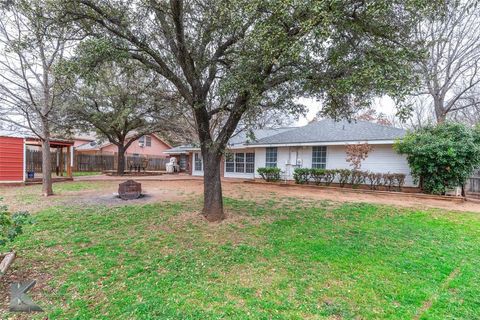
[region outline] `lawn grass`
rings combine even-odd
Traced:
[[[85,176],[101,175],[103,173],[99,172],[92,172],[86,171],[84,172],[76,171],[72,173],[74,177]]]
[[[467,213],[453,213],[437,210],[419,211],[366,204],[341,204],[329,202],[307,202],[292,198],[257,202],[245,200],[225,199],[230,218],[219,224],[208,224],[196,215],[200,205],[196,199],[188,202],[116,207],[52,207],[37,214],[35,224],[16,240],[13,247],[22,256],[14,265],[15,269],[35,268],[36,272],[47,275],[48,283],[34,300],[46,310],[46,314],[37,314],[33,318],[66,319],[415,319],[480,319],[480,216]]]

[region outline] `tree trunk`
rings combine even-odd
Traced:
[[[222,189],[221,182],[221,176],[220,167],[221,155],[216,152],[208,151],[203,152],[204,178],[204,201],[203,214],[207,220],[211,222],[223,220],[225,217],[223,209]]]
[[[50,147],[50,140],[49,133],[44,130],[44,138],[42,142],[42,196],[48,196],[53,195],[52,180],[52,176],[51,178],[52,172],[51,156]]]
[[[117,174],[121,176],[124,174],[125,166],[125,149],[123,145],[122,143],[122,145],[118,145],[117,164]]]
[[[434,98],[434,106],[435,116],[438,124],[444,123],[446,120],[447,113],[444,106],[444,100],[439,98]]]

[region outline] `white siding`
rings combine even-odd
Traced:
[[[286,174],[288,179],[293,179],[293,171],[296,166],[297,168],[297,163],[300,163],[302,167],[311,167],[311,147],[277,147],[277,167],[279,168]],[[256,148],[256,170],[260,167],[265,167],[266,157],[266,148]],[[256,171],[255,176],[257,178],[261,178]]]
[[[402,173],[406,174],[406,186],[415,186],[412,179],[409,166],[406,157],[395,152],[392,145],[372,145],[372,151],[369,153],[368,158],[362,161],[361,170],[383,173]],[[291,163],[298,159],[302,167],[307,168],[311,168],[312,164],[312,147],[307,147],[278,147],[277,152],[277,167],[287,174],[288,179],[293,179],[293,174],[294,167],[286,163]],[[345,145],[340,146],[327,146],[327,158],[326,169],[351,169],[350,164],[346,160],[346,154]],[[255,171],[260,167],[265,167],[265,148],[256,148]],[[255,178],[260,178],[259,173],[255,173]]]
[[[392,145],[372,145],[372,150],[364,161],[362,161],[360,170],[382,173],[402,173],[406,174],[405,186],[414,186],[409,166],[405,156],[399,154],[394,151]],[[348,162],[346,162],[346,153],[345,146],[327,146],[327,169],[352,169]]]

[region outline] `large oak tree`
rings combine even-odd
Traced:
[[[123,175],[125,168],[125,154],[130,145],[143,136],[162,131],[174,132],[179,130],[175,127],[179,122],[176,93],[166,89],[158,74],[136,61],[123,58],[121,52],[117,52],[102,40],[90,40],[81,44],[76,51],[75,55],[61,64],[57,69],[57,75],[63,79],[62,83],[66,94],[64,95],[62,113],[66,130],[96,131],[99,137],[108,141],[117,147],[117,175]]]
[[[59,0],[65,17],[77,21],[90,36],[110,39],[113,45],[160,75],[171,84],[189,107],[194,117],[204,163],[204,204],[203,213],[209,221],[224,219],[220,173],[221,156],[231,136],[242,119],[262,113],[262,106],[273,106],[287,113],[301,110],[292,100],[300,96],[314,96],[325,101],[325,113],[335,116],[352,115],[355,110],[364,106],[373,94],[386,94],[397,95],[405,92],[412,82],[410,63],[416,51],[410,40],[411,30],[431,1],[421,0],[346,0],[342,1],[244,0],[136,1],[122,2],[110,0]],[[220,118],[222,126],[213,126]]]

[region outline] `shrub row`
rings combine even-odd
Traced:
[[[257,171],[258,173],[265,181],[270,182],[275,182],[280,180],[280,175],[281,171],[280,168],[272,167],[265,167],[261,168],[258,168]]]
[[[378,173],[366,171],[343,169],[332,169],[334,170],[324,169],[295,168],[293,176],[296,183],[301,184],[309,183],[311,181],[317,185],[324,184],[328,186],[336,179],[341,187],[344,187],[347,183],[353,186],[357,186],[361,184],[368,184],[372,190],[377,190],[379,186],[383,186],[389,190],[395,190],[400,191],[402,186],[405,184],[405,179],[406,175],[402,173]]]

